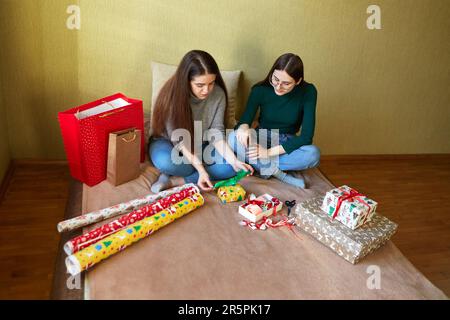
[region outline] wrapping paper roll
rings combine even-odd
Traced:
[[[163,191],[157,194],[148,195],[144,197],[136,199],[110,207],[89,213],[67,220],[58,223],[57,228],[59,232],[71,231],[94,223],[136,210],[142,206],[152,203],[158,200],[191,187],[198,189],[193,183],[188,184]]]
[[[66,258],[66,265],[68,272],[72,275],[76,275],[118,252],[123,250],[130,245],[150,235],[159,229],[170,223],[176,219],[191,212],[204,204],[204,199],[200,193],[197,193],[156,214],[130,225],[126,228],[115,233],[90,246],[75,253]]]
[[[64,251],[69,255],[70,255],[97,242],[118,231],[134,223],[159,212],[173,205],[194,194],[199,192],[197,187],[190,187],[174,194],[170,195],[151,204],[142,207],[111,222],[106,224],[68,241],[64,246]]]

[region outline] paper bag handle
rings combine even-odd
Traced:
[[[98,117],[103,118],[119,112],[123,111],[125,109],[117,109],[119,110],[115,110],[101,115]],[[115,108],[109,101],[102,100],[101,102],[105,103],[110,106],[110,107]]]
[[[126,109],[117,109],[119,110],[115,110],[101,115],[98,117],[103,118],[111,115],[125,110]]]
[[[136,135],[137,136],[135,132],[134,133],[132,138],[127,140],[125,137],[122,137],[122,139],[123,141],[129,143],[127,142],[132,142],[136,139]]]

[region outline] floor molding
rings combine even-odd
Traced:
[[[325,161],[336,160],[377,160],[375,159],[384,160],[406,160],[429,159],[437,159],[446,160],[450,161],[450,153],[443,153],[441,154],[371,154],[349,155],[321,155],[321,160],[327,160]]]
[[[326,160],[359,160],[372,159],[390,160],[427,159],[435,159],[450,160],[450,153],[431,153],[427,154],[331,154],[321,155],[321,159]],[[68,161],[60,159],[22,158],[11,160],[17,164],[49,164],[64,165],[68,165]]]
[[[23,158],[21,159],[12,159],[9,164],[4,176],[0,184],[0,204],[1,204],[6,194],[10,184],[15,171],[18,166],[25,165],[31,165],[29,164],[38,165],[57,165],[68,166],[68,160],[50,159],[41,159]]]

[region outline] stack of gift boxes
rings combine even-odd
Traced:
[[[387,242],[395,232],[397,228],[397,224],[382,216],[376,213],[377,203],[349,187],[345,185],[328,191],[324,196],[320,196],[298,204],[295,209],[296,221],[297,226],[334,251],[341,257],[354,264],[364,257],[378,248]]]

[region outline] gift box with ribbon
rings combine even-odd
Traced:
[[[282,203],[279,199],[268,194],[264,194],[256,198],[253,194],[248,198],[247,202],[239,206],[239,213],[245,217],[252,222],[256,222],[265,217],[275,214],[282,209]]]
[[[321,208],[326,213],[333,219],[339,221],[346,226],[354,230],[371,220],[372,217],[375,213],[378,203],[346,185],[339,187],[331,190],[326,193]]]
[[[238,201],[241,201],[245,199],[246,192],[244,188],[239,184],[235,184],[237,185],[225,186],[219,187],[217,190],[217,194],[222,203],[226,203]]]
[[[397,230],[398,225],[387,218],[378,214],[374,214],[371,220],[355,230],[350,229],[338,221],[330,218],[321,208],[324,196],[319,196],[300,203],[294,208],[295,224],[296,228],[302,230],[332,250],[337,254],[346,260],[354,264],[386,243]]]

